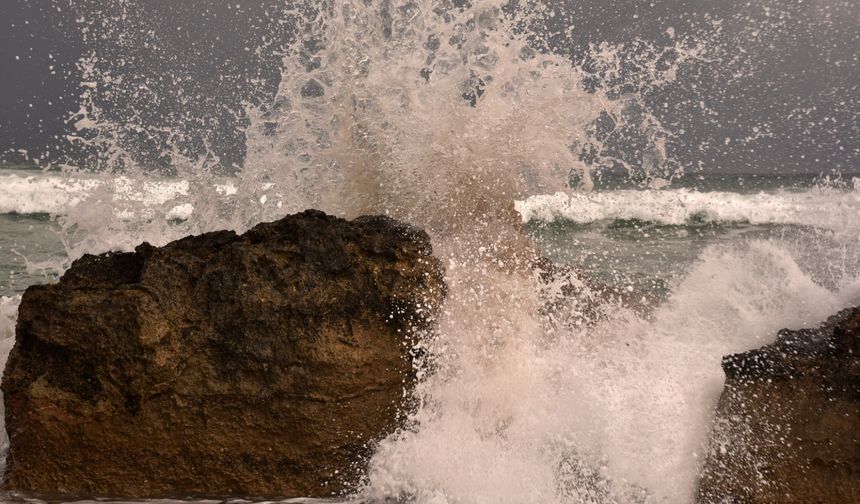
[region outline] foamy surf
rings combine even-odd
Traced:
[[[818,286],[777,243],[754,241],[742,246],[708,248],[685,277],[678,279],[668,300],[645,319],[618,307],[609,319],[587,329],[548,333],[525,322],[521,310],[510,316],[519,324],[505,343],[479,345],[487,353],[444,381],[432,383],[420,428],[384,442],[375,458],[368,492],[379,500],[388,495],[407,495],[419,502],[445,503],[466,502],[516,503],[521,502],[691,502],[712,409],[723,384],[720,356],[754,348],[770,341],[779,328],[811,326],[841,308],[860,301],[855,287],[836,292]],[[508,298],[497,309],[509,312]],[[493,288],[487,297],[498,295]]]
[[[854,230],[860,225],[860,191],[839,191],[811,188],[800,191],[777,191],[748,194],[722,191],[702,192],[690,189],[643,190],[621,190],[601,192],[575,192],[532,196],[526,200],[517,202],[516,207],[525,222],[532,221],[553,222],[557,220],[566,220],[578,223],[618,220],[639,220],[668,225],[682,225],[702,223],[746,223],[756,225],[783,224],[817,227],[838,231]]]
[[[565,220],[582,224],[615,220],[638,220],[668,225],[682,225],[702,223],[746,223],[755,225],[784,224],[817,227],[834,230],[850,229],[860,224],[860,191],[832,190],[815,187],[793,190],[778,190],[748,194],[724,191],[698,191],[694,189],[668,187],[657,190],[572,191],[537,195],[516,202],[515,207],[524,222]],[[95,176],[44,174],[8,174],[0,175],[0,213],[65,215],[86,200],[104,199],[118,207],[128,203],[143,210],[173,203],[164,216],[169,219],[189,219],[195,207],[188,200],[191,184],[189,180],[121,177],[107,179]],[[209,182],[210,198],[236,194],[239,181],[224,178],[219,182]],[[268,198],[260,198],[259,204],[264,206]]]
[[[6,362],[14,344],[15,338],[15,324],[17,317],[17,309],[21,299],[20,296],[0,296],[0,369],[5,369]],[[5,427],[5,406],[2,402],[2,393],[0,393],[0,415],[3,419],[0,428],[0,432],[2,432],[2,440],[0,440],[0,457],[4,461],[3,466],[5,469],[5,459],[9,446],[8,436]]]
[[[175,206],[169,207],[165,215],[169,219],[187,219],[194,208],[182,198],[188,196],[191,185],[188,180],[169,180],[145,177],[122,176],[107,178],[78,173],[69,174],[21,172],[0,174],[0,214],[34,214],[65,215],[83,203],[105,202],[116,208],[132,206],[146,214],[147,209],[156,208],[176,201]],[[209,187],[213,197],[235,193],[235,187],[229,181],[222,183],[210,183]],[[127,209],[125,214],[118,212],[117,217],[131,217]]]

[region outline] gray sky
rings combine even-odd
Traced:
[[[632,44],[639,38],[660,44],[670,26],[678,35],[699,33],[720,59],[687,68],[674,85],[642,92],[670,130],[680,133],[672,154],[685,166],[725,172],[821,171],[833,168],[845,171],[860,171],[860,2],[853,0],[770,0],[760,1],[704,0],[639,1],[621,0],[569,0],[567,14],[554,22],[575,27],[572,38],[552,40],[555,48],[582,64],[585,45],[603,41]],[[82,11],[93,20],[110,13],[110,3],[103,0],[2,0],[0,10],[0,151],[21,148],[36,152],[66,148],[55,139],[67,129],[66,118],[76,107],[79,78],[75,63],[85,49],[76,20]],[[259,45],[264,36],[289,38],[283,27],[276,29],[268,13],[280,2],[239,0],[229,4],[213,0],[145,0],[127,2],[152,26],[179,34],[172,38],[174,59],[148,61],[151,68],[140,70],[157,75],[160,65],[181,65],[195,92],[208,98],[196,113],[228,128],[209,132],[209,138],[226,158],[240,161],[243,154],[241,124],[226,113],[248,97],[248,81],[255,77],[274,78],[277,74],[277,57],[248,58],[244,47]],[[725,140],[745,138],[756,127],[768,127],[769,136],[740,144]],[[635,154],[635,141],[617,147]],[[721,21],[719,34],[714,31],[714,20]],[[674,106],[664,109],[657,105],[668,101]]]

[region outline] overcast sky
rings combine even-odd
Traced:
[[[605,41],[616,43],[641,39],[659,41],[670,27],[677,33],[692,32],[721,19],[721,33],[706,42],[717,45],[724,58],[711,64],[692,68],[675,85],[651,94],[648,100],[674,100],[678,105],[660,119],[680,134],[679,160],[692,167],[730,172],[771,171],[823,171],[834,167],[848,172],[860,170],[860,3],[855,0],[678,0],[649,2],[625,0],[568,0],[568,14],[555,22],[574,25],[573,37],[556,41],[556,50],[569,53],[574,60],[587,44]],[[35,153],[64,146],[54,140],[66,130],[68,114],[77,109],[80,77],[74,65],[86,49],[81,36],[80,13],[93,20],[108,15],[114,2],[105,0],[1,0],[0,13],[0,151],[23,148]],[[173,37],[175,60],[159,60],[150,71],[157,74],[159,65],[183,64],[195,87],[211,101],[199,114],[220,114],[242,102],[249,78],[277,75],[277,58],[249,58],[246,49],[273,35],[267,16],[280,2],[239,0],[228,3],[214,0],[144,0],[126,2],[157,29],[179,34]],[[243,150],[239,123],[211,137],[222,154],[240,162]],[[739,145],[724,140],[741,137],[758,125],[768,125],[772,137]],[[732,79],[733,72],[755,70],[746,79]],[[222,76],[216,85],[212,75]]]

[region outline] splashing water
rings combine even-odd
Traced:
[[[596,142],[591,129],[597,117],[611,117],[620,125],[638,100],[631,94],[610,101],[605,91],[582,88],[583,72],[563,56],[535,50],[537,34],[529,31],[529,25],[556,14],[547,6],[488,1],[462,8],[445,1],[399,1],[373,5],[357,2],[326,2],[316,6],[297,5],[278,13],[298,35],[283,53],[279,85],[273,97],[258,106],[247,102],[246,157],[238,178],[238,192],[227,208],[209,196],[215,153],[196,153],[186,147],[189,124],[168,115],[156,127],[142,120],[142,109],[115,119],[117,104],[102,95],[125,96],[132,104],[146,100],[155,84],[139,78],[116,79],[116,72],[135,65],[110,61],[95,55],[83,59],[82,109],[72,118],[80,132],[72,140],[94,155],[88,160],[102,169],[123,169],[127,176],[152,171],[153,159],[169,161],[171,169],[194,185],[188,197],[195,213],[182,227],[153,221],[143,235],[168,236],[225,225],[240,229],[287,212],[313,207],[345,216],[384,212],[424,226],[436,235],[469,234],[455,228],[466,225],[476,229],[515,220],[511,207],[513,199],[565,189],[573,172],[586,189],[591,185],[589,170],[576,149]],[[118,1],[118,14],[91,43],[98,48],[134,44],[157,47],[166,44],[146,26],[141,31],[153,40],[138,37],[126,26],[142,17],[130,4]],[[665,176],[663,137],[658,121],[638,108],[636,126],[653,146],[643,157],[643,166],[654,176]],[[610,77],[618,63],[610,46],[602,45],[596,53]],[[696,55],[696,47],[677,42],[675,66]],[[647,78],[654,80],[671,78],[671,68]],[[83,214],[69,220],[87,221]],[[205,197],[193,198],[201,189]]]
[[[482,300],[477,314],[455,313],[451,307],[442,322],[443,335],[438,352],[455,353],[449,373],[421,384],[428,402],[419,413],[420,428],[384,442],[375,458],[369,488],[374,498],[392,494],[411,495],[424,502],[690,502],[711,411],[722,384],[719,356],[765,344],[780,326],[801,327],[819,321],[849,301],[857,301],[856,287],[835,294],[813,283],[782,249],[769,242],[754,242],[740,249],[708,249],[687,277],[676,287],[671,299],[646,320],[619,308],[606,320],[591,327],[546,334],[531,314],[539,302],[527,285],[496,281]],[[489,313],[506,318],[482,320]]]
[[[636,129],[644,143],[639,167],[654,188],[678,175],[666,160],[666,132],[635,96],[596,83],[566,57],[552,53],[531,26],[555,17],[554,7],[528,2],[487,1],[464,5],[444,0],[390,0],[379,4],[355,0],[279,6],[272,16],[292,38],[280,53],[278,86],[263,79],[242,108],[245,157],[241,168],[226,167],[206,137],[193,137],[194,122],[181,114],[159,117],[154,127],[142,118],[155,91],[99,53],[105,47],[164,46],[155,27],[134,25],[142,16],[130,2],[114,2],[117,15],[104,23],[104,34],[92,34],[93,53],[82,61],[82,107],[73,119],[79,131],[69,140],[89,154],[90,167],[103,172],[122,171],[122,178],[93,175],[85,192],[66,191],[59,223],[69,258],[110,249],[129,248],[144,240],[160,244],[183,235],[224,228],[240,230],[311,206],[349,218],[368,213],[384,213],[425,227],[446,267],[449,296],[436,332],[424,341],[434,363],[415,393],[419,404],[407,428],[380,443],[359,497],[374,500],[401,498],[423,503],[586,502],[690,502],[713,406],[722,383],[720,356],[765,344],[779,328],[814,324],[860,296],[849,271],[835,290],[819,286],[777,239],[707,248],[662,304],[646,315],[606,298],[590,309],[574,298],[560,315],[546,313],[551,289],[535,268],[539,254],[524,231],[513,202],[532,196],[592,188],[592,172],[580,152],[587,146],[600,152],[600,123]],[[652,86],[675,78],[677,68],[700,56],[701,46],[678,39],[671,64],[660,70],[655,63],[645,77]],[[578,192],[579,203],[554,212],[586,222],[611,203]],[[591,58],[609,75],[621,64],[613,46],[596,46]],[[699,201],[709,211],[717,199],[681,192],[673,196]],[[648,193],[652,206],[679,206],[658,193]],[[600,297],[576,276],[573,280],[585,297]],[[12,318],[3,297],[0,333]],[[634,192],[624,195],[628,207],[642,203]],[[174,178],[151,180],[167,166]],[[120,95],[132,105],[109,107]],[[841,197],[854,209],[856,194]],[[693,212],[677,211],[682,222]]]

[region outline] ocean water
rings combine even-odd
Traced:
[[[814,281],[833,289],[857,268],[860,261],[852,251],[853,235],[860,231],[860,178],[847,177],[845,182],[823,183],[819,176],[739,175],[713,174],[656,190],[610,188],[535,195],[514,204],[527,234],[544,254],[557,263],[577,266],[590,277],[616,287],[629,287],[665,298],[671,291],[671,286],[685,274],[705,250],[720,246],[736,247],[757,240],[777,243],[790,250]],[[150,209],[161,207],[166,219],[178,226],[193,213],[193,206],[181,202],[191,187],[186,179],[150,178],[138,183],[130,179],[60,174],[33,169],[0,169],[0,295],[12,299],[32,284],[55,282],[75,255],[71,252],[63,217],[80,204],[100,197],[112,217],[115,212],[111,205],[135,205],[146,215]],[[212,198],[236,192],[236,181],[226,177],[211,182]],[[135,245],[133,236],[126,238],[127,248]]]
[[[453,287],[442,330],[429,344],[437,355],[458,354],[456,363],[419,387],[433,405],[417,413],[422,427],[385,440],[374,460],[368,486],[358,498],[374,502],[404,496],[417,502],[522,502],[522,498],[564,502],[689,502],[706,441],[708,422],[722,385],[721,356],[769,343],[779,328],[812,326],[841,308],[860,303],[860,257],[856,252],[860,228],[860,193],[850,184],[823,186],[812,176],[787,184],[778,177],[760,181],[754,189],[739,182],[747,177],[720,177],[707,188],[615,189],[536,195],[515,203],[526,233],[546,257],[579,268],[585,277],[648,296],[651,308],[643,315],[609,303],[601,308],[608,317],[593,326],[548,328],[535,314],[542,299],[533,281],[497,271],[480,273],[481,294],[458,292],[460,256],[447,251],[448,283]],[[26,286],[55,281],[76,248],[70,246],[64,216],[97,193],[103,204],[124,208],[130,200],[140,211],[159,206],[172,224],[181,227],[194,211],[182,210],[189,183],[178,179],[148,179],[138,182],[31,171],[0,172],[3,212],[0,225],[0,365],[12,347],[15,309]],[[221,179],[210,186],[213,196],[234,192],[235,181]],[[464,313],[476,307],[485,319]],[[469,320],[469,333],[460,332],[464,320]],[[143,238],[130,235],[129,245]]]
[[[0,169],[0,349],[4,359],[12,345],[16,308],[27,285],[54,281],[81,254],[130,249],[144,240],[159,246],[181,236],[224,228],[242,231],[258,223],[311,207],[349,218],[368,213],[386,214],[424,227],[445,266],[449,295],[435,331],[421,343],[436,359],[436,368],[418,384],[409,428],[381,441],[369,463],[368,477],[351,501],[435,504],[502,503],[687,503],[693,500],[714,407],[723,383],[721,357],[768,344],[779,329],[812,326],[844,307],[860,304],[860,186],[849,172],[833,175],[832,166],[811,166],[812,175],[778,175],[780,166],[760,166],[767,175],[702,173],[674,158],[681,133],[660,121],[650,100],[654,89],[685,86],[686,70],[722,56],[710,49],[711,32],[679,36],[667,29],[662,46],[641,42],[638,54],[609,43],[590,46],[585,61],[552,51],[551,40],[571,33],[547,30],[564,4],[391,0],[384,3],[337,1],[281,6],[268,13],[259,30],[275,30],[270,40],[246,53],[278,70],[246,81],[250,89],[234,110],[214,110],[188,71],[188,60],[139,3],[115,0],[101,10],[74,3],[88,53],[80,60],[80,109],[69,117],[68,154],[44,170]],[[549,315],[543,307],[558,299],[557,284],[544,285],[529,265],[537,253],[576,267],[583,298],[596,299],[596,310],[574,299]],[[646,309],[635,310],[589,291],[585,278],[624,289]],[[226,159],[222,126],[236,122],[242,142],[240,163]]]

